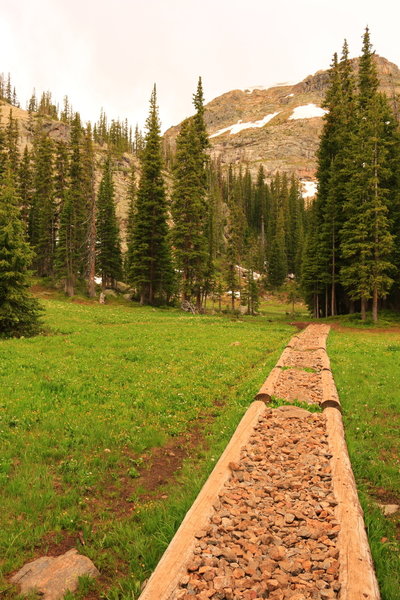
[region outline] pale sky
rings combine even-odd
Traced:
[[[157,85],[162,130],[178,123],[192,112],[192,95],[196,88],[198,76],[202,76],[206,102],[229,90],[261,85],[267,87],[277,82],[298,81],[320,69],[328,68],[334,51],[340,52],[344,38],[348,39],[352,57],[360,54],[362,34],[366,25],[370,27],[373,45],[377,53],[400,65],[400,47],[398,30],[400,21],[400,2],[395,0],[214,0],[0,0],[0,73],[10,73],[23,109],[35,86],[37,94],[49,89],[61,106],[64,94],[68,94],[74,108],[80,112],[84,120],[96,121],[103,106],[109,118],[127,118],[131,124],[143,127],[148,110],[148,103],[153,83]]]

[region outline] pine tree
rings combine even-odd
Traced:
[[[93,298],[96,294],[95,280],[96,268],[97,208],[97,200],[95,190],[95,161],[92,132],[90,122],[85,129],[82,157],[83,185],[83,190],[86,206],[86,214],[87,216],[86,225],[85,256],[86,267],[84,272],[87,283],[87,292],[89,297]]]
[[[29,217],[32,206],[33,182],[33,176],[31,162],[31,156],[28,149],[26,145],[20,163],[18,173],[18,194],[21,201],[21,216],[25,229],[26,233],[28,230]]]
[[[40,322],[39,317],[41,309],[37,301],[27,292],[28,282],[28,268],[32,259],[32,252],[24,238],[24,227],[19,214],[19,206],[20,200],[17,195],[9,168],[0,183],[0,336],[10,337],[29,336],[34,335],[39,332]]]
[[[85,183],[85,174],[82,156],[82,128],[79,114],[77,112],[72,121],[71,129],[70,156],[68,167],[68,187],[65,193],[65,199],[61,207],[59,233],[56,255],[56,271],[58,276],[63,279],[66,294],[70,296],[74,295],[77,281],[83,278],[86,272],[87,262],[87,254],[86,249],[88,220],[88,206],[85,194],[87,190]]]
[[[168,242],[167,209],[166,197],[162,171],[160,128],[156,96],[156,87],[154,86],[150,102],[150,112],[146,123],[147,129],[145,140],[145,147],[141,155],[141,177],[137,195],[136,217],[133,236],[132,259],[129,276],[130,280],[136,287],[139,293],[141,303],[147,303],[152,304],[162,298],[169,299],[173,289],[173,273]]]
[[[280,206],[278,210],[278,214],[275,234],[272,243],[270,253],[268,275],[268,279],[269,285],[273,288],[279,288],[284,282],[288,272],[287,262],[286,245],[284,222],[284,207]]]
[[[323,288],[322,273],[320,251],[319,233],[320,215],[318,214],[319,206],[315,201],[307,210],[307,223],[302,261],[301,284],[301,288],[306,301],[315,319],[320,317],[320,295]]]
[[[6,142],[8,158],[8,163],[10,167],[12,176],[17,179],[19,160],[18,140],[19,142],[19,132],[18,121],[13,118],[12,108],[9,113],[9,117],[8,122],[6,129]]]
[[[188,119],[182,123],[176,143],[176,152],[174,172],[174,184],[172,196],[172,215],[173,221],[172,238],[176,265],[181,274],[181,292],[184,300],[191,300],[195,294],[199,298],[199,290],[203,284],[207,265],[208,252],[206,232],[205,192],[203,151],[201,145],[201,139],[198,134],[198,130],[193,119]]]
[[[134,163],[131,168],[130,178],[127,192],[128,210],[128,214],[126,236],[127,250],[125,258],[124,270],[126,275],[128,276],[131,268],[132,260],[132,255],[134,247],[134,232],[135,228],[136,206],[137,185],[136,182],[136,171]]]
[[[378,82],[368,28],[363,37],[363,53],[360,59],[359,82],[359,91],[355,130],[349,144],[347,198],[344,208],[346,219],[342,231],[342,253],[347,262],[341,269],[341,278],[352,299],[360,299],[362,320],[365,320],[368,299],[372,298],[372,315],[375,322],[378,318],[378,300],[387,294],[393,281],[390,275],[393,270],[393,265],[390,260],[393,246],[393,237],[388,216],[388,186],[391,176],[388,160],[389,147],[393,141],[388,138],[389,126],[394,117],[389,108],[386,98],[377,92]]]
[[[120,278],[122,269],[120,244],[118,223],[116,217],[114,199],[114,187],[111,166],[110,157],[108,157],[104,165],[102,179],[100,185],[97,204],[98,208],[97,227],[97,269],[101,275],[103,290],[108,286],[113,286],[116,280]]]
[[[54,196],[53,173],[53,146],[50,138],[42,135],[39,139],[34,151],[34,189],[30,219],[29,234],[30,240],[36,255],[34,261],[35,268],[39,276],[52,276],[53,272],[56,237],[56,209]]]

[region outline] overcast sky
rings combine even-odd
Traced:
[[[352,57],[358,55],[361,48],[361,37],[366,24],[370,27],[373,45],[377,53],[400,65],[400,47],[398,30],[400,21],[400,3],[395,0],[101,0],[0,0],[0,72],[10,72],[23,109],[35,86],[38,94],[44,90],[52,91],[54,99],[62,104],[63,95],[68,94],[75,110],[79,111],[84,119],[96,120],[102,106],[110,118],[127,118],[134,125],[143,126],[148,110],[148,102],[153,83],[157,84],[159,108],[163,131],[192,113],[192,95],[196,87],[198,76],[202,75],[206,101],[232,89],[261,85],[268,87],[277,82],[302,80],[306,76],[329,66],[333,52],[341,50],[343,39],[347,37]]]

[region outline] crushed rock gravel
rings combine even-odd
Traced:
[[[266,598],[277,600],[326,600],[337,599],[340,591],[337,539],[339,526],[335,518],[336,501],[332,489],[330,460],[324,414],[310,414],[302,409],[283,410],[266,408],[248,444],[242,449],[240,462],[230,464],[231,476],[214,504],[212,517],[207,527],[196,534],[197,541],[186,571],[171,600],[260,600]]]

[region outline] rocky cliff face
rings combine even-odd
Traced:
[[[205,119],[210,138],[212,158],[219,160],[222,165],[247,165],[252,173],[256,173],[262,163],[268,177],[279,171],[295,173],[302,179],[311,181],[315,179],[316,163],[316,153],[323,124],[323,113],[321,109],[329,82],[329,71],[319,71],[294,85],[281,85],[266,89],[233,90],[211,101],[205,108]],[[382,91],[393,101],[397,112],[396,97],[400,92],[400,71],[397,66],[380,56],[376,56],[376,63]],[[173,149],[179,126],[168,129],[164,137]],[[358,59],[352,59],[354,70],[358,70]]]

